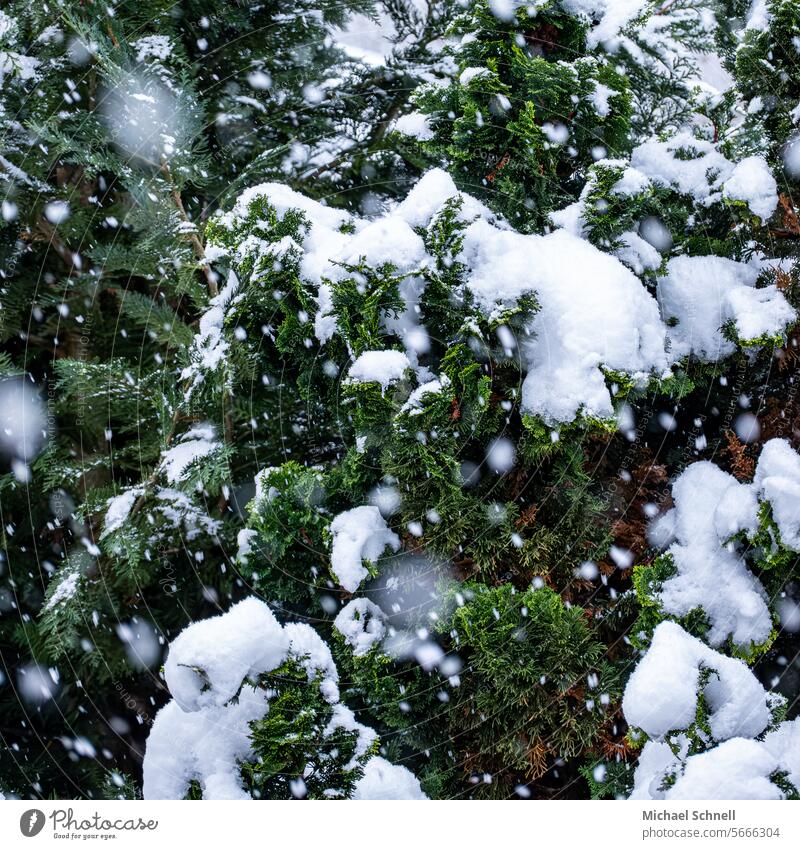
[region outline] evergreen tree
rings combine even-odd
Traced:
[[[22,796],[528,798],[625,795],[650,798],[744,794],[796,797],[796,704],[765,688],[792,639],[798,525],[789,500],[800,482],[795,425],[797,222],[795,212],[797,71],[786,48],[800,33],[792,2],[771,0],[748,11],[739,3],[647,2],[617,8],[605,0],[381,5],[395,26],[386,63],[368,68],[336,47],[336,30],[351,13],[378,14],[373,6],[194,2],[105,5],[49,0],[36,10],[13,1],[0,15],[2,233],[3,449],[10,463],[0,483],[3,543],[0,633],[1,788]],[[722,93],[700,82],[699,53],[732,75]],[[751,784],[719,781],[732,760],[745,765]],[[210,756],[201,743],[210,722],[224,731]],[[676,692],[652,703],[661,674]]]
[[[159,620],[160,640],[231,588],[230,576],[220,575],[221,547],[230,536],[228,502],[218,491],[230,478],[227,453],[205,468],[203,478],[216,495],[209,503],[194,488],[165,495],[155,513],[135,510],[153,530],[142,539],[123,530],[115,541],[127,565],[99,565],[95,506],[153,462],[176,435],[173,360],[191,341],[197,316],[220,287],[204,247],[203,227],[223,195],[263,173],[292,177],[302,166],[291,157],[302,139],[332,146],[339,138],[343,98],[324,86],[347,61],[329,37],[333,27],[364,5],[139,2],[109,5],[77,2],[7,3],[0,19],[0,66],[3,80],[1,177],[4,184],[2,244],[4,375],[28,375],[46,390],[47,412],[41,411],[32,385],[8,388],[11,420],[30,407],[25,429],[50,435],[44,454],[10,447],[17,467],[3,479],[5,603],[17,616],[4,619],[2,640],[10,678],[32,658],[53,665],[77,651],[84,669],[59,682],[66,740],[81,739],[92,728],[93,749],[120,752],[118,769],[127,767],[126,748],[140,749],[138,722],[152,713],[151,694],[160,685],[147,675],[137,684],[116,629],[132,622],[137,639],[153,630],[138,614]],[[4,767],[4,785],[21,792],[39,782],[43,793],[96,794],[113,763],[81,759],[69,771],[62,767],[76,756],[60,744],[43,759],[38,735],[58,721],[55,707],[35,707],[21,732],[18,700],[8,687],[3,693],[4,738],[16,740],[17,752]],[[61,576],[67,579],[77,570],[88,570],[95,582],[77,607],[40,631],[34,624]],[[80,684],[95,681],[109,690],[88,713]],[[134,721],[121,717],[120,691],[140,710]],[[317,155],[308,144],[303,157]]]

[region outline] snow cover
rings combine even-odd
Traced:
[[[737,738],[728,741],[708,751],[688,758],[684,771],[667,794],[668,799],[781,799],[785,794],[768,779],[777,766],[777,759],[755,740]]]
[[[637,275],[641,275],[646,271],[655,271],[661,266],[662,258],[657,248],[634,231],[629,231],[620,237],[621,245],[614,251],[614,255]]]
[[[401,379],[411,364],[406,354],[400,351],[390,349],[369,351],[360,355],[351,366],[348,372],[347,383],[364,383],[375,382],[380,384],[384,392],[390,384]]]
[[[664,350],[665,334],[656,303],[637,278],[617,260],[597,250],[588,242],[560,230],[545,236],[527,235],[498,229],[480,218],[467,227],[459,260],[468,267],[468,287],[483,310],[490,314],[513,305],[525,293],[535,293],[541,308],[529,323],[528,336],[519,342],[528,373],[522,385],[522,411],[540,416],[548,423],[571,421],[582,411],[591,417],[611,418],[613,406],[602,368],[621,371],[636,379],[645,379],[653,372],[663,374],[669,364]],[[503,276],[498,279],[497,268],[503,268]]]
[[[182,631],[171,644],[165,667],[166,682],[177,704],[183,711],[196,711],[205,707],[226,705],[238,692],[243,680],[274,669],[283,662],[289,651],[290,638],[266,605],[254,598],[248,598],[232,607],[226,614],[192,624]]]
[[[220,531],[221,521],[208,516],[204,509],[193,503],[185,493],[173,488],[156,487],[152,492],[152,498],[148,503],[147,514],[151,522],[156,514],[170,527],[174,529],[182,528],[186,541],[190,542],[196,539],[202,532],[214,536]],[[136,500],[145,493],[145,487],[133,487],[108,500],[103,528],[99,539],[104,539],[114,532],[125,527]]]
[[[175,489],[158,487],[153,494],[157,502],[151,508],[152,512],[158,512],[171,527],[177,529],[183,526],[186,540],[190,542],[197,538],[203,532],[213,536],[217,534],[222,526],[222,522],[209,516],[203,509],[193,503],[186,494]]]
[[[639,380],[666,373],[669,364],[665,349],[665,333],[656,302],[637,278],[617,260],[599,251],[586,241],[561,231],[544,236],[518,234],[473,198],[457,190],[450,176],[438,168],[428,172],[401,203],[382,218],[370,221],[349,217],[273,183],[247,191],[221,221],[229,227],[246,216],[249,201],[266,196],[279,212],[295,207],[304,211],[312,222],[302,242],[301,274],[318,290],[319,311],[314,321],[317,338],[324,345],[336,331],[335,317],[332,313],[330,283],[349,273],[340,264],[365,261],[375,268],[388,261],[408,277],[400,291],[407,303],[406,317],[411,316],[425,282],[419,275],[431,261],[415,228],[426,228],[447,200],[455,197],[461,201],[460,217],[466,222],[459,259],[466,267],[466,286],[480,308],[493,317],[514,306],[522,295],[534,292],[541,308],[532,319],[520,349],[528,372],[522,391],[522,410],[554,423],[573,420],[580,411],[592,416],[611,418],[614,411],[602,368],[619,370]],[[383,387],[400,374],[400,352],[386,352],[386,362],[380,364],[372,351],[351,367],[349,378],[378,380]],[[404,338],[409,365],[415,368],[416,354],[413,343]],[[342,223],[350,224],[355,233],[341,233]],[[420,372],[420,382],[428,382],[433,375]],[[499,278],[497,268],[505,270]]]
[[[429,395],[441,393],[442,389],[450,385],[450,380],[444,373],[437,377],[417,387],[410,395],[399,412],[406,412],[412,415],[417,415],[422,412],[423,406],[423,398]]]
[[[55,590],[45,605],[44,609],[48,610],[54,607],[58,604],[73,597],[77,591],[80,574],[77,569],[69,572],[61,577]]]
[[[210,302],[209,309],[200,317],[199,330],[194,339],[190,353],[191,363],[182,370],[181,379],[189,382],[188,396],[203,382],[206,371],[212,371],[222,364],[230,346],[222,334],[225,309],[238,289],[239,283],[235,273],[231,271],[227,279],[226,286]]]
[[[239,765],[252,757],[249,722],[262,718],[269,709],[270,693],[253,685],[257,676],[275,669],[290,658],[300,662],[307,670],[309,683],[318,683],[323,696],[333,707],[333,716],[324,733],[340,728],[358,732],[354,760],[366,754],[377,738],[373,731],[357,722],[351,710],[339,703],[338,676],[329,648],[308,624],[291,623],[282,628],[265,603],[250,597],[231,607],[226,614],[189,625],[172,643],[163,674],[174,699],[158,712],[148,739],[143,765],[143,794],[146,799],[183,799],[193,779],[199,782],[205,799],[249,799],[242,786]],[[359,781],[353,798],[425,798],[414,776],[403,767],[396,767],[380,758],[372,758],[366,765],[363,778]]]
[[[778,769],[786,773],[787,778],[800,792],[800,716],[792,721],[780,723],[775,730],[771,731],[764,737],[762,745],[777,761]]]
[[[579,415],[612,420],[615,411],[606,381],[607,371],[621,372],[639,383],[669,375],[672,363],[689,353],[711,360],[731,353],[736,347],[722,336],[721,327],[730,320],[743,342],[780,334],[796,314],[774,285],[755,290],[757,267],[716,257],[676,257],[658,283],[658,303],[630,268],[639,273],[659,267],[662,259],[655,247],[635,232],[624,234],[615,259],[583,239],[582,200],[553,215],[553,222],[565,229],[544,235],[517,233],[475,199],[457,189],[451,177],[439,168],[426,173],[403,201],[375,219],[362,219],[311,199],[275,182],[245,190],[230,212],[219,217],[218,224],[231,229],[245,222],[256,199],[267,199],[280,216],[292,208],[302,211],[309,221],[295,240],[287,236],[279,246],[256,235],[260,229],[267,237],[270,222],[256,223],[236,251],[238,257],[296,252],[302,279],[316,293],[315,336],[322,347],[338,332],[331,288],[362,262],[374,268],[392,265],[405,306],[401,317],[384,317],[385,333],[398,336],[406,350],[364,351],[351,366],[347,380],[378,382],[384,390],[409,367],[423,385],[435,376],[418,364],[418,352],[426,350],[427,330],[419,324],[419,300],[426,286],[426,271],[433,263],[420,236],[450,199],[458,200],[464,229],[457,261],[464,266],[464,286],[479,309],[494,320],[516,305],[523,295],[534,294],[539,306],[516,345],[526,374],[521,391],[521,410],[553,425],[574,420]],[[666,141],[650,141],[635,148],[630,164],[606,159],[606,165],[621,165],[622,175],[613,191],[623,195],[643,191],[650,183],[675,188],[704,205],[727,198],[746,201],[755,213],[766,217],[777,202],[775,181],[763,160],[752,156],[735,166],[710,143],[683,132]],[[228,344],[221,333],[225,306],[239,288],[234,276],[205,314],[193,350],[193,363],[183,373],[195,385],[224,360]]]
[[[128,518],[136,500],[143,492],[142,487],[133,487],[113,497],[107,501],[104,522],[104,527],[101,535],[101,539],[113,532],[123,527]]]
[[[268,708],[267,694],[245,684],[241,689],[237,702],[186,714],[174,699],[158,712],[147,741],[143,765],[143,795],[145,799],[183,799],[192,780],[199,780],[204,799],[244,799],[249,798],[242,788],[238,764],[247,759],[250,752],[249,723],[264,716]]]
[[[236,560],[246,563],[249,556],[252,552],[252,548],[253,542],[257,539],[258,534],[254,529],[244,528],[237,533],[237,549]]]
[[[179,442],[163,452],[160,466],[160,470],[170,483],[177,483],[185,478],[190,467],[198,460],[214,452],[219,446],[213,426],[208,424],[204,424],[194,427],[180,437]]]
[[[800,457],[792,448],[787,439],[771,439],[763,447],[756,468],[753,485],[761,499],[768,501],[771,507],[772,516],[779,530],[781,543],[793,551],[800,551]]]
[[[338,514],[330,525],[330,531],[332,535],[331,556],[331,568],[343,588],[349,592],[355,592],[369,573],[362,561],[376,562],[387,546],[396,552],[400,546],[400,538],[388,527],[377,506],[360,506]]]
[[[656,185],[677,190],[703,205],[710,205],[725,198],[746,202],[753,213],[765,220],[776,210],[778,201],[776,181],[763,158],[758,156],[750,156],[735,165],[722,155],[712,142],[697,138],[685,129],[666,140],[650,139],[632,150],[630,165],[646,176]]]
[[[751,739],[733,738],[708,751],[684,758],[676,757],[666,743],[648,741],[641,753],[635,775],[633,791],[629,798],[633,800],[701,800],[782,799],[786,796],[768,777],[777,770],[780,760],[761,743]],[[664,780],[669,776],[677,776],[671,786]]]
[[[743,661],[722,655],[686,632],[677,623],[664,621],[655,628],[651,645],[631,676],[625,690],[622,706],[628,724],[641,729],[652,738],[661,739],[670,732],[688,730],[695,721],[698,699],[702,688],[709,714],[709,725],[714,741],[721,741],[740,736],[754,737],[766,729],[771,719],[769,695]],[[701,681],[701,670],[712,670],[704,686]]]
[[[666,580],[656,596],[666,614],[681,617],[698,608],[704,609],[710,623],[707,639],[711,646],[720,646],[730,635],[737,645],[745,647],[762,643],[769,637],[772,625],[765,592],[736,549],[727,545],[727,540],[740,529],[755,530],[757,504],[738,481],[712,463],[704,461],[690,465],[673,484],[673,497],[676,506],[660,519],[653,530],[654,540],[671,526],[669,535],[676,540],[668,550],[676,569],[676,575]]]
[[[352,799],[360,800],[420,800],[427,799],[426,795],[422,792],[418,780],[406,767],[390,763],[380,756],[376,756],[366,763],[363,777],[356,783]]]
[[[745,30],[766,31],[769,27],[772,17],[769,11],[767,0],[752,0],[747,16],[746,21]]]
[[[778,204],[778,191],[775,179],[763,158],[759,156],[750,156],[737,163],[724,185],[723,196],[730,199],[745,201],[755,214],[765,221],[775,212]]]
[[[353,649],[353,656],[360,657],[366,655],[374,645],[380,642],[386,634],[385,615],[378,605],[365,598],[358,598],[352,600],[339,612],[334,621],[334,628],[341,633],[345,640]]]
[[[655,594],[664,612],[680,618],[697,609],[703,609],[711,626],[705,638],[711,646],[719,647],[730,637],[736,645],[747,649],[765,642],[773,629],[765,589],[748,568],[741,552],[731,538],[742,531],[751,538],[759,527],[759,502],[768,502],[780,535],[779,542],[792,550],[800,550],[800,457],[785,439],[771,439],[763,447],[752,484],[741,483],[711,462],[703,461],[692,464],[674,482],[672,492],[675,506],[651,526],[651,542],[667,548],[677,572]]]
[[[329,736],[339,729],[350,732],[356,731],[357,736],[356,745],[351,760],[346,764],[345,769],[351,769],[357,766],[359,759],[365,755],[378,739],[374,730],[358,723],[352,710],[342,703],[335,703],[333,707],[333,715],[324,732],[325,736]],[[327,791],[331,796],[335,791],[335,787]]]
[[[641,14],[649,4],[648,0],[560,0],[560,5],[565,11],[578,17],[589,23],[597,22],[591,29],[587,39],[587,45],[592,48],[602,43],[609,47],[613,47],[613,43],[622,29]]]
[[[6,84],[6,76],[12,77],[16,76],[23,81],[33,79],[40,64],[38,60],[20,53],[5,49],[5,47],[12,45],[17,41],[18,27],[16,20],[0,10],[0,88]]]
[[[136,52],[136,59],[138,63],[147,60],[145,59],[154,58],[160,60],[166,60],[171,54],[173,49],[171,39],[165,35],[150,35],[135,40],[132,45]]]
[[[672,353],[677,358],[692,354],[705,361],[715,361],[734,353],[736,345],[723,336],[722,329],[726,323],[733,322],[738,337],[744,341],[783,334],[788,324],[795,320],[797,314],[774,284],[758,289],[753,288],[760,273],[756,267],[717,256],[678,256],[669,261],[665,275],[658,279],[658,299],[664,320],[678,322],[667,331]]]
[[[8,15],[4,12],[0,11],[0,39],[6,40],[10,34],[14,34],[17,28],[16,20]]]
[[[707,751],[686,757],[685,743],[677,756],[666,742],[648,741],[641,752],[635,774],[633,792],[629,798],[634,800],[675,799],[760,799],[773,800],[786,798],[784,792],[769,779],[777,772],[783,772],[796,789],[800,790],[800,718],[790,722],[783,722],[759,740],[738,737],[730,739]],[[677,776],[671,786],[664,781],[667,775]]]
[[[432,139],[434,135],[434,131],[430,124],[428,116],[420,112],[413,112],[397,118],[393,125],[393,129],[402,134],[423,141]]]
[[[466,86],[471,82],[477,79],[495,76],[489,68],[483,67],[468,67],[463,70],[459,76],[459,81],[461,85]]]
[[[309,683],[321,676],[320,689],[324,698],[331,704],[339,701],[338,674],[330,650],[314,629],[304,623],[288,623],[284,628],[284,632],[288,638],[289,642],[287,657],[292,658],[299,662],[306,670]]]
[[[650,736],[640,754],[631,799],[782,799],[786,793],[770,779],[780,770],[800,790],[800,721],[784,722],[773,728],[773,712],[780,697],[766,691],[744,662],[713,650],[730,638],[745,649],[768,639],[772,626],[764,589],[748,569],[731,537],[740,533],[750,538],[760,527],[760,504],[768,501],[777,529],[774,542],[796,551],[800,546],[800,457],[785,439],[772,439],[763,446],[752,483],[744,485],[709,462],[694,463],[673,484],[674,507],[651,527],[652,542],[667,546],[679,573],[655,593],[665,612],[678,617],[702,607],[711,626],[706,638],[710,646],[685,632],[676,622],[665,621],[656,626],[650,646],[628,681],[622,703],[627,722]],[[695,724],[701,691],[708,714],[708,734]],[[690,739],[697,737],[708,750],[690,754]]]

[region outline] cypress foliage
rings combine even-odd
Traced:
[[[0,731],[0,791],[25,797],[133,798],[144,795],[459,798],[668,797],[701,775],[712,786],[731,750],[748,765],[767,751],[773,766],[752,785],[778,799],[797,795],[788,764],[797,709],[795,655],[797,529],[785,496],[800,485],[795,397],[800,123],[796,49],[800,20],[791,0],[767,0],[762,12],[739,2],[647,1],[615,18],[605,0],[536,0],[532,3],[434,2],[267,3],[147,0],[116,5],[49,0],[35,7],[12,0],[0,13],[0,312],[3,475],[0,479]],[[158,778],[175,739],[182,739],[181,764],[209,721],[237,732],[218,774],[198,757],[172,784]],[[337,45],[352,15],[365,15],[392,29],[386,61],[370,65]],[[641,713],[653,668],[697,681],[687,723],[686,705],[659,701],[659,726]],[[764,719],[722,734],[715,718],[722,704]],[[713,561],[738,596],[712,591],[697,564]],[[269,630],[287,643],[279,658],[264,655]],[[715,90],[701,80],[703,61],[727,82]]]

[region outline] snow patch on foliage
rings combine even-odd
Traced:
[[[221,706],[226,704],[238,693],[243,681],[275,668],[283,662],[289,652],[290,638],[266,605],[254,598],[248,598],[232,607],[226,614],[192,624],[182,631],[171,644],[165,667],[166,682],[175,700],[182,710],[192,712],[210,706]]]
[[[222,706],[213,706],[191,713],[184,712],[176,700],[170,701],[157,715],[148,738],[143,765],[143,795],[145,799],[183,799],[193,779],[199,781],[204,799],[224,800],[249,798],[242,788],[238,765],[247,759],[251,752],[249,733],[251,722],[263,718],[269,707],[267,694],[248,685],[243,685],[236,702]]]
[[[717,256],[678,256],[669,261],[665,275],[658,279],[658,297],[663,319],[671,325],[668,332],[672,355],[677,358],[692,354],[705,361],[713,362],[730,355],[737,349],[735,343],[724,335],[723,330],[728,323],[732,323],[739,339],[746,342],[765,336],[778,336],[784,333],[787,325],[796,319],[796,313],[775,285],[754,289],[759,272],[756,267]]]
[[[44,607],[44,610],[50,610],[60,603],[68,600],[74,597],[78,589],[78,585],[80,577],[80,572],[76,569],[62,576],[59,581]]]
[[[646,271],[654,271],[660,267],[662,260],[661,255],[657,249],[635,232],[631,231],[620,236],[620,246],[614,251],[614,255],[637,275],[641,275]]]
[[[142,62],[150,58],[154,58],[162,61],[168,58],[171,54],[173,49],[170,37],[165,35],[150,35],[138,39],[132,43],[132,47],[135,49],[137,62]]]
[[[561,7],[568,13],[574,15],[591,25],[587,39],[587,47],[594,48],[601,44],[612,50],[622,29],[642,14],[649,4],[648,0],[560,0]]]
[[[334,627],[344,638],[346,643],[352,647],[354,656],[359,657],[363,656],[369,652],[371,648],[382,640],[386,634],[385,615],[379,606],[365,598],[358,598],[351,601],[339,612],[334,621]]]
[[[422,412],[423,406],[423,399],[430,395],[440,394],[442,390],[450,385],[450,380],[444,373],[438,377],[423,384],[413,390],[407,400],[401,408],[400,413],[406,412],[412,415],[417,415]]]
[[[336,703],[333,707],[333,714],[329,723],[324,730],[324,736],[329,737],[337,730],[341,729],[348,732],[355,732],[357,736],[355,749],[351,759],[344,767],[348,770],[355,768],[359,762],[375,743],[378,737],[374,730],[358,723],[352,710],[342,703]]]
[[[362,564],[364,560],[376,562],[387,546],[396,552],[400,546],[400,539],[388,526],[377,506],[360,506],[344,512],[336,516],[330,526],[332,536],[331,557],[331,568],[343,588],[349,592],[355,592],[369,573],[367,568]]]
[[[681,617],[701,607],[711,624],[706,638],[711,646],[721,646],[729,636],[739,646],[747,647],[764,642],[769,636],[772,626],[766,594],[758,579],[751,573],[735,546],[728,544],[728,539],[741,530],[755,531],[757,504],[747,487],[712,463],[703,461],[690,465],[674,483],[672,491],[675,507],[660,519],[654,530],[655,537],[662,535],[676,540],[668,549],[677,573],[664,582],[656,596],[666,614]]]
[[[748,568],[739,547],[731,538],[741,532],[751,538],[759,528],[760,503],[768,503],[780,537],[774,541],[794,551],[800,550],[800,457],[785,439],[772,439],[765,444],[760,455],[752,484],[742,483],[707,460],[692,464],[676,479],[672,489],[675,506],[652,525],[650,534],[653,543],[667,548],[677,573],[665,580],[655,595],[665,613],[679,618],[701,608],[710,624],[706,639],[711,646],[719,647],[730,637],[737,646],[747,649],[765,643],[773,629],[765,589]]]
[[[397,118],[393,125],[393,129],[402,134],[422,141],[431,140],[434,136],[434,131],[430,124],[428,116],[420,112],[413,112]]]
[[[769,502],[773,519],[777,526],[780,536],[780,543],[795,552],[800,552],[800,456],[794,451],[787,439],[771,439],[763,447],[756,468],[753,485],[761,499]]]
[[[206,372],[212,372],[223,363],[230,347],[223,335],[223,326],[226,308],[239,288],[239,282],[234,272],[230,271],[226,285],[209,303],[209,308],[200,318],[199,331],[194,338],[190,352],[190,364],[182,370],[181,379],[188,382],[187,397],[204,381]]]
[[[204,424],[192,428],[180,438],[179,442],[163,452],[160,466],[160,470],[170,483],[177,483],[185,478],[190,468],[196,461],[213,453],[219,446],[213,426]]]
[[[252,529],[244,528],[239,531],[237,535],[237,549],[236,560],[245,563],[253,550],[253,542],[258,538],[258,533]]]
[[[800,791],[800,716],[791,721],[781,723],[764,737],[762,745],[777,760],[777,768],[786,774],[787,779]]]
[[[765,220],[776,210],[778,201],[776,181],[763,158],[758,156],[750,156],[735,165],[722,154],[713,142],[695,137],[691,132],[684,130],[665,140],[652,139],[636,147],[631,154],[631,166],[646,176],[656,185],[673,189],[694,199],[697,203],[708,206],[725,198],[746,202],[753,213]]]
[[[385,391],[391,383],[399,381],[411,364],[406,354],[400,351],[390,350],[369,351],[362,353],[349,368],[346,383],[354,384],[376,382]]]
[[[761,32],[768,30],[772,20],[772,16],[769,10],[767,0],[752,0],[746,19],[745,31],[753,30]]]
[[[371,758],[366,764],[362,778],[356,783],[352,798],[358,800],[423,800],[429,798],[422,792],[418,779],[405,767],[390,763],[380,756]]]
[[[785,798],[785,793],[769,779],[779,767],[781,759],[768,749],[763,741],[734,737],[707,751],[681,758],[675,755],[666,743],[649,741],[645,744],[636,769],[633,792],[629,798],[633,800],[731,800],[752,799],[777,800]]]
[[[695,721],[699,695],[703,694],[709,713],[709,727],[714,740],[721,741],[738,736],[753,737],[765,730],[771,721],[769,696],[744,662],[718,653],[673,622],[664,621],[655,628],[651,645],[629,679],[623,698],[623,710],[628,723],[643,730],[652,738],[659,739],[671,732],[689,729]],[[708,679],[703,682],[701,673],[706,673]]]
[[[380,217],[368,221],[328,207],[273,182],[243,192],[232,211],[217,220],[223,227],[237,226],[253,215],[253,201],[266,199],[280,216],[295,208],[309,219],[293,243],[301,276],[316,296],[315,334],[320,344],[327,344],[339,330],[333,303],[334,287],[363,263],[373,269],[391,265],[404,306],[401,314],[383,316],[383,330],[400,338],[407,350],[364,351],[349,368],[348,382],[376,381],[384,390],[410,367],[420,384],[429,383],[434,375],[419,366],[418,354],[428,349],[428,332],[419,322],[419,304],[437,259],[427,253],[422,235],[448,203],[459,225],[459,249],[454,258],[462,272],[453,297],[469,296],[488,319],[495,320],[530,295],[539,306],[527,319],[518,345],[522,368],[527,372],[522,386],[521,411],[553,425],[574,420],[578,415],[611,420],[615,411],[606,380],[607,372],[620,372],[641,385],[654,377],[667,377],[673,361],[691,352],[712,360],[733,352],[735,344],[723,337],[721,327],[730,320],[743,342],[781,333],[795,313],[774,286],[755,290],[756,267],[718,258],[675,258],[659,283],[659,305],[635,274],[654,270],[662,264],[658,251],[637,232],[624,233],[613,257],[598,250],[583,238],[583,200],[552,216],[563,229],[546,235],[517,233],[475,199],[457,189],[451,177],[439,168],[427,172],[403,200]],[[734,167],[713,145],[684,132],[665,142],[655,141],[637,147],[630,165],[614,159],[604,163],[622,168],[614,192],[624,195],[641,191],[652,183],[676,188],[704,203],[727,196],[744,199],[764,215],[774,193],[768,168],[755,158]],[[207,339],[194,347],[208,352],[208,366],[224,350],[225,343],[214,335],[223,322],[220,315],[202,329]],[[267,231],[271,225],[266,221],[254,225]],[[665,321],[677,319],[677,326],[667,329]]]
[[[617,370],[644,380],[654,371],[662,374],[669,366],[664,349],[665,334],[656,303],[637,278],[616,259],[600,252],[587,242],[561,230],[545,236],[520,234],[496,229],[480,218],[466,228],[459,260],[468,268],[468,288],[486,313],[513,306],[523,294],[534,294],[540,307],[530,322],[527,336],[520,342],[528,372],[522,387],[522,411],[540,416],[549,423],[572,421],[580,411],[590,416],[607,419],[613,415],[612,401],[602,368]],[[503,276],[498,280],[497,268],[503,268]]]
[[[321,692],[326,701],[333,704],[339,700],[338,675],[330,649],[313,628],[303,623],[288,623],[284,628],[284,633],[288,638],[289,644],[287,656],[297,661],[306,671],[309,683],[322,676],[320,687]]]
[[[459,83],[464,86],[468,86],[473,81],[477,79],[485,78],[494,76],[493,72],[488,68],[484,67],[467,67],[459,74]]]
[[[775,211],[778,204],[778,190],[776,180],[763,158],[759,156],[750,156],[737,163],[724,185],[723,192],[724,197],[745,202],[753,212],[765,222]]]
[[[687,756],[686,740],[676,754],[666,742],[648,740],[640,754],[634,778],[634,787],[630,799],[636,800],[685,799],[755,799],[776,800],[785,798],[785,792],[771,780],[777,772],[783,773],[796,790],[800,792],[800,719],[784,722],[758,740],[741,737],[732,738],[709,750]]]
[[[101,539],[109,534],[122,528],[128,519],[136,499],[145,491],[140,487],[133,487],[107,500],[104,523],[104,527],[101,535]]]
[[[173,698],[157,715],[148,739],[143,766],[143,792],[146,799],[182,799],[193,780],[198,781],[205,799],[250,799],[242,786],[240,764],[253,759],[250,723],[267,715],[271,692],[256,686],[258,677],[293,659],[307,670],[309,684],[318,685],[323,696],[333,707],[332,717],[324,732],[327,737],[340,728],[357,733],[355,752],[348,768],[354,767],[366,757],[377,738],[373,731],[357,722],[351,710],[339,703],[338,676],[329,648],[308,624],[291,623],[282,628],[266,604],[252,597],[233,606],[226,614],[189,625],[172,643],[165,667],[165,678]],[[425,798],[414,776],[402,767],[394,767],[381,758],[373,758],[365,764],[364,774],[353,794],[355,798]]]

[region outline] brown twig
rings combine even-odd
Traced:
[[[162,160],[161,170],[170,186],[170,195],[183,222],[189,225],[193,228],[186,233],[193,248],[196,257],[201,264],[201,269],[206,280],[210,297],[215,297],[219,294],[218,279],[216,274],[211,267],[207,259],[203,245],[196,231],[195,226],[186,212],[180,193],[175,185],[167,160]]]

